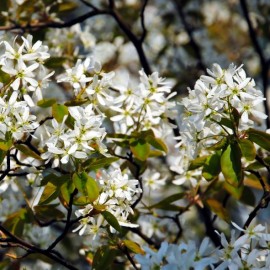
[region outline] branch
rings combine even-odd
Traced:
[[[6,229],[0,224],[0,231],[4,232],[3,233],[9,237],[8,239],[7,237],[8,242],[16,243],[18,247],[25,249],[27,252],[43,254],[43,255],[64,266],[68,269],[73,270],[78,270],[78,269],[64,260],[58,256],[54,255],[55,252],[53,252],[43,249],[37,247],[21,239],[14,235]]]
[[[245,223],[243,227],[244,229],[248,228],[252,221],[257,215],[257,214],[260,209],[267,208],[270,201],[270,193],[269,191],[265,191],[263,195],[259,202],[252,212],[250,213],[248,218]],[[243,231],[240,236],[241,236],[245,233]]]
[[[0,182],[9,174],[10,170],[10,153],[8,150],[7,155],[7,164],[6,162],[7,166],[7,167],[5,171],[3,172],[2,173],[0,177]]]
[[[173,0],[175,6],[177,10],[179,16],[187,34],[188,34],[190,41],[190,45],[192,46],[193,50],[198,62],[198,67],[202,70],[204,71],[206,68],[203,62],[203,58],[202,57],[200,48],[196,41],[195,41],[192,28],[191,28],[186,19],[185,15],[183,11],[183,7],[181,1],[175,0]]]
[[[144,3],[142,4],[141,13],[140,11],[141,26],[143,31],[141,37],[140,36],[140,41],[142,44],[146,36],[147,32],[147,30],[145,26],[145,15],[144,17],[146,7],[148,2],[148,0],[144,0]]]
[[[38,30],[46,28],[63,28],[70,27],[78,23],[81,23],[87,19],[95,16],[100,15],[109,14],[109,12],[108,11],[95,9],[83,15],[77,17],[69,21],[65,22],[46,22],[48,23],[41,22],[30,24],[24,25],[24,26],[16,24],[17,25],[9,26],[0,26],[0,31],[9,30],[21,29],[22,30]]]
[[[64,229],[62,233],[56,239],[47,249],[49,251],[53,250],[54,247],[62,240],[63,240],[67,233],[68,233],[69,229],[69,228],[74,224],[69,221],[71,221],[72,209],[74,196],[77,194],[78,190],[76,188],[73,193],[70,196],[70,200],[68,206],[68,211],[67,215],[66,224]]]
[[[266,60],[264,53],[258,41],[258,39],[255,31],[252,25],[251,19],[250,19],[247,5],[246,0],[240,0],[240,4],[243,12],[244,17],[248,26],[249,34],[251,40],[253,44],[255,50],[259,57],[261,65],[261,74],[263,86],[263,92],[266,99],[264,102],[265,112],[268,116],[269,115],[269,111],[267,95],[268,81],[269,60]],[[267,129],[269,129],[270,127],[270,123],[269,116],[266,121]]]
[[[127,36],[134,46],[137,52],[142,66],[146,74],[148,75],[152,73],[151,70],[150,66],[146,57],[145,53],[143,49],[142,42],[130,29],[131,28],[127,26],[122,19],[114,9],[110,11],[110,15],[114,18],[120,28],[125,34]]]

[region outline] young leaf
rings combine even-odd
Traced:
[[[237,142],[231,142],[227,147],[223,153],[222,153],[220,161],[221,161],[221,169],[225,179],[229,184],[235,187],[237,187],[242,183],[243,177],[242,167],[241,160],[241,151],[239,146]]]
[[[42,158],[36,153],[30,149],[27,145],[21,144],[15,144],[15,148],[19,150],[24,154],[29,157],[36,158],[34,159],[42,160]]]
[[[220,202],[214,199],[209,199],[206,201],[212,211],[216,214],[217,214],[217,216],[224,220],[228,222],[230,222],[230,220],[229,215],[227,211],[222,205]]]
[[[12,144],[12,140],[11,138],[7,140],[0,140],[0,150],[7,151],[11,148]]]
[[[204,164],[202,172],[202,176],[208,181],[210,181],[216,178],[219,174],[221,170],[220,161],[220,155],[219,153],[215,153],[207,158]]]
[[[38,205],[34,206],[34,208],[35,214],[38,219],[43,221],[46,222],[53,219],[61,219],[65,217],[64,213],[62,213],[59,209],[55,208],[60,204],[52,204],[48,205]]]
[[[162,151],[166,153],[168,152],[168,150],[167,146],[162,139],[154,137],[155,136],[149,135],[146,137],[146,141],[151,145],[158,150]]]
[[[141,139],[139,140],[137,140],[131,143],[130,148],[134,156],[138,159],[142,161],[148,160],[147,159],[150,153],[150,145],[145,141]]]
[[[108,223],[111,226],[116,230],[119,232],[121,232],[121,227],[118,222],[114,215],[107,211],[105,211],[101,212],[101,213],[104,218]]]
[[[123,240],[124,243],[127,248],[136,254],[139,254],[144,255],[145,253],[145,252],[140,246],[140,245],[133,241],[129,240]]]
[[[253,142],[260,146],[268,151],[270,151],[270,134],[267,133],[262,131],[257,130],[250,128],[251,129],[247,130],[248,139]]]
[[[39,205],[44,205],[49,203],[54,200],[58,197],[60,191],[58,187],[49,182],[45,187],[44,191],[43,192],[39,201]]]
[[[117,254],[117,250],[115,247],[111,247],[107,245],[103,246],[101,246],[96,252],[93,259],[92,269],[95,270],[107,270],[111,269],[111,266],[115,257]]]
[[[0,151],[0,166],[4,160],[6,156],[6,153],[8,152],[1,150]]]
[[[93,171],[98,169],[103,168],[110,165],[112,163],[120,159],[116,157],[102,157],[100,158],[91,158],[87,160],[83,163],[83,167],[87,170],[89,171]]]
[[[194,170],[204,165],[204,164],[209,156],[201,156],[203,157],[199,157],[191,161],[191,162],[189,166],[188,170]]]
[[[65,105],[61,104],[53,104],[52,109],[52,113],[53,117],[57,120],[57,122],[61,123],[62,122],[65,115],[68,115],[68,109]]]
[[[82,194],[88,198],[88,202],[92,202],[96,200],[98,198],[99,194],[99,188],[97,182],[85,172],[83,172],[79,174],[75,172],[72,178],[75,186]]]
[[[52,98],[53,99],[46,99],[40,100],[37,102],[37,106],[44,108],[50,107],[54,104],[56,103],[56,99]]]
[[[256,155],[256,149],[254,145],[250,140],[246,139],[240,139],[239,142],[239,146],[240,146],[243,157],[244,157],[249,161],[251,161],[255,159]]]
[[[167,206],[171,207],[172,206],[171,203],[179,200],[183,198],[186,194],[187,193],[181,192],[183,193],[178,193],[171,195],[168,197],[155,204],[151,206],[148,207],[151,209],[153,208],[164,209],[163,207],[167,207]]]

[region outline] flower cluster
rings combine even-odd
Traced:
[[[214,64],[212,70],[207,69],[208,75],[203,75],[197,81],[193,90],[189,89],[189,93],[188,97],[183,98],[181,102],[184,108],[183,119],[180,125],[180,130],[181,136],[176,138],[180,140],[176,145],[180,152],[178,157],[173,162],[171,169],[180,175],[173,182],[177,185],[183,184],[188,179],[194,187],[201,178],[202,172],[200,168],[193,171],[187,171],[191,160],[197,157],[210,154],[207,148],[222,140],[225,137],[233,134],[239,138],[242,131],[255,126],[255,119],[266,119],[267,115],[257,109],[257,105],[261,104],[265,99],[262,95],[262,91],[255,89],[255,81],[247,76],[242,66],[238,67],[231,65],[224,71],[218,64]]]
[[[212,71],[208,70],[209,77],[204,75],[197,81],[193,90],[189,89],[189,96],[182,99],[182,104],[185,109],[185,114],[180,128],[181,132],[181,139],[184,145],[189,145],[190,147],[188,154],[191,157],[195,157],[200,148],[208,144],[216,142],[212,137],[219,136],[225,133],[231,133],[254,126],[254,122],[251,117],[266,119],[267,115],[257,110],[256,106],[265,100],[261,91],[256,89],[254,80],[246,76],[243,66],[237,67],[231,64],[227,70],[222,70],[218,64],[214,64]],[[223,123],[222,120],[232,121],[236,117],[235,114],[239,117],[239,127],[233,127],[234,130]]]
[[[71,84],[73,88],[75,99],[79,100],[90,101],[99,112],[104,111],[105,106],[111,109],[110,114],[114,114],[110,118],[114,123],[116,132],[125,133],[129,134],[134,131],[140,131],[152,128],[156,134],[162,136],[168,129],[169,122],[164,119],[171,118],[175,118],[175,112],[173,109],[175,106],[174,102],[168,101],[177,93],[171,93],[171,89],[168,83],[164,79],[159,77],[157,71],[148,77],[142,69],[139,73],[140,75],[140,84],[136,89],[132,89],[129,84],[129,78],[127,78],[125,85],[119,85],[113,82],[114,72],[106,73],[101,71],[101,64],[92,58],[88,58],[84,61],[78,60],[74,68],[67,69],[66,73],[59,76],[58,82],[67,82]]]
[[[97,235],[105,231],[102,227],[103,226],[107,225],[107,223],[101,215],[90,216],[95,206],[103,207],[103,208],[115,216],[121,226],[132,227],[137,227],[138,225],[130,223],[127,219],[128,219],[129,214],[133,214],[133,210],[131,206],[136,198],[136,194],[143,192],[139,187],[139,182],[135,179],[129,179],[127,174],[122,174],[119,168],[107,172],[103,170],[100,173],[98,177],[98,182],[100,186],[100,194],[97,200],[92,204],[87,205],[84,209],[79,209],[74,213],[79,217],[89,215],[80,220],[80,225],[74,231],[80,230],[79,233],[80,235],[84,234]],[[111,233],[116,231],[111,227]]]
[[[61,123],[59,123],[53,118],[51,122],[52,126],[44,125],[49,138],[46,142],[47,151],[41,155],[42,158],[47,160],[48,163],[53,158],[53,167],[58,166],[60,161],[63,165],[70,161],[74,164],[75,159],[85,159],[92,153],[96,151],[101,153],[105,153],[106,149],[102,142],[105,135],[105,129],[100,127],[101,126],[103,117],[94,113],[92,105],[90,104],[84,108],[82,107],[71,107],[68,109],[69,113],[74,120],[74,123],[71,127],[66,124],[68,115],[65,115]]]
[[[18,92],[13,92],[9,99],[6,94],[2,99],[0,96],[0,139],[8,142],[11,138],[18,140],[22,138],[25,134],[28,134],[37,128],[39,124],[34,120],[36,120],[36,116],[30,114],[30,109],[25,101],[18,101]]]
[[[22,41],[21,44],[16,43],[17,39],[15,38],[14,42],[14,46],[12,46],[6,41],[1,42],[0,44],[5,46],[5,51],[0,57],[0,62],[1,68],[3,72],[9,75],[9,79],[7,81],[8,84],[13,90],[18,92],[18,96],[21,100],[22,96],[29,106],[34,106],[35,104],[29,94],[29,92],[33,92],[34,96],[33,97],[35,101],[42,99],[41,89],[47,86],[48,78],[52,76],[53,72],[49,74],[44,65],[44,61],[50,57],[50,54],[48,52],[48,47],[43,45],[41,41],[38,41],[33,44],[33,38],[30,34],[26,38],[22,37]],[[2,91],[6,91],[6,89],[2,87]]]
[[[243,269],[269,269],[270,265],[270,253],[268,249],[270,238],[270,234],[266,232],[266,228],[262,225],[258,225],[252,229],[243,230],[237,225],[233,223],[233,225],[243,232],[243,235],[237,238],[234,229],[232,232],[231,238],[228,242],[224,234],[220,234],[222,247],[223,248],[217,249],[212,248],[208,238],[204,238],[199,248],[196,245],[195,241],[188,241],[188,243],[181,242],[179,245],[163,242],[159,250],[155,251],[147,247],[145,248],[146,254],[144,255],[136,255],[135,258],[140,264],[143,270],[158,269],[180,269],[197,269],[202,270],[211,267],[211,269],[221,270],[230,269],[228,270]]]
[[[174,102],[168,100],[177,94],[175,93],[171,93],[171,88],[165,79],[159,77],[158,72],[154,72],[148,77],[142,69],[139,73],[140,75],[140,83],[138,88],[133,89],[127,85],[125,86],[118,86],[117,89],[120,95],[115,101],[114,105],[110,107],[117,114],[110,119],[115,122],[115,125],[118,130],[123,133],[130,133],[134,131],[139,131],[151,129],[159,136],[163,136],[166,130],[171,130],[169,123],[164,119],[171,118],[175,118],[175,112],[173,109],[175,106]]]

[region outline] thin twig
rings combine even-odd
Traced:
[[[249,14],[248,7],[246,1],[247,0],[240,0],[240,4],[243,12],[244,17],[248,26],[249,34],[251,40],[254,48],[259,57],[261,65],[261,74],[263,86],[263,90],[264,96],[266,99],[264,101],[265,112],[268,116],[269,115],[269,111],[267,95],[268,82],[268,78],[269,64],[270,59],[266,59],[263,51],[260,45],[255,31],[252,24]],[[267,129],[269,129],[270,127],[270,123],[269,116],[266,120]]]

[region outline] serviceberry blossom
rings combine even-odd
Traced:
[[[23,99],[27,102],[29,106],[33,107],[37,101],[42,99],[42,94],[41,89],[48,86],[43,82],[53,75],[53,72],[49,73],[45,67],[44,62],[51,56],[48,52],[48,47],[44,45],[43,46],[41,40],[33,44],[32,39],[34,38],[28,34],[26,38],[22,37],[22,42],[16,37],[13,42],[13,47],[9,42],[5,41],[1,42],[0,45],[5,47],[5,51],[0,57],[0,65],[2,71],[10,76],[10,81],[8,82],[12,89],[13,90],[19,92],[19,98],[23,97]],[[31,99],[33,94],[35,102]]]
[[[245,234],[237,237],[236,233],[233,229],[232,231],[230,239],[227,239],[223,233],[220,234],[221,242],[221,248],[213,248],[210,242],[209,238],[204,238],[198,248],[198,246],[195,241],[190,240],[187,242],[180,242],[180,244],[168,244],[167,242],[163,242],[158,250],[154,250],[148,247],[144,247],[145,255],[136,254],[135,258],[143,270],[162,269],[167,270],[174,269],[181,270],[192,269],[201,270],[208,269],[223,270],[227,269],[231,270],[244,269],[268,269],[269,263],[269,252],[268,247],[270,239],[265,227],[259,224],[254,229],[250,229],[257,235],[250,237],[250,230],[243,230],[237,224],[233,224]]]
[[[45,143],[47,150],[40,156],[48,162],[53,158],[53,167],[58,166],[60,161],[63,165],[69,162],[73,164],[76,159],[86,159],[90,154],[95,152],[106,153],[106,149],[102,142],[106,133],[105,134],[105,129],[100,127],[103,119],[101,115],[95,115],[91,104],[84,108],[82,107],[70,107],[69,112],[75,121],[73,128],[67,127],[66,122],[67,116],[64,117],[62,123],[59,123],[53,118],[50,125],[44,125],[48,135],[48,139]]]
[[[114,105],[110,106],[110,109],[116,113],[110,119],[114,122],[116,130],[122,133],[131,133],[136,130],[137,131],[152,129],[157,135],[165,133],[164,130],[171,130],[170,124],[166,121],[167,117],[175,118],[175,110],[174,112],[175,103],[169,100],[177,93],[171,93],[171,87],[164,79],[159,77],[157,72],[147,76],[143,70],[139,71],[141,84],[135,89],[133,89],[127,84],[124,86],[117,85],[116,90],[119,89],[119,93],[124,94],[125,98],[121,97],[114,99]]]
[[[18,101],[18,92],[13,92],[9,99],[5,95],[2,99],[0,96],[0,121],[1,119],[0,128],[1,126],[0,137],[1,139],[6,140],[11,137],[17,140],[22,139],[23,136],[27,135],[38,127],[39,124],[34,120],[36,120],[36,116],[30,114],[30,109],[25,101]]]
[[[101,215],[97,216],[91,217],[91,213],[96,205],[100,206],[104,206],[106,211],[108,211],[114,215],[117,219],[119,224],[126,227],[138,227],[138,225],[130,223],[128,220],[128,216],[133,213],[133,209],[131,207],[132,203],[137,199],[136,195],[143,191],[139,188],[139,182],[135,179],[129,179],[128,174],[123,174],[119,168],[117,169],[113,169],[107,172],[103,169],[98,175],[97,180],[99,184],[100,188],[100,193],[99,198],[92,204],[94,205],[88,204],[84,209],[80,209],[75,212],[76,216],[79,217],[86,216],[80,220],[80,224],[73,232],[79,231],[79,235],[88,234],[93,235],[97,235],[106,231],[102,228],[108,224],[105,220]],[[115,229],[110,227],[111,232],[115,233]]]
[[[179,141],[176,145],[179,150],[181,158],[176,158],[170,168],[179,174],[173,182],[175,185],[181,185],[185,183],[185,179],[191,179],[192,186],[196,186],[200,180],[198,176],[199,171],[187,172],[189,161],[200,155],[207,154],[206,148],[213,145],[229,134],[234,134],[239,135],[241,131],[255,126],[254,118],[265,120],[268,116],[258,109],[258,105],[262,104],[265,99],[260,91],[256,89],[254,80],[247,76],[242,66],[238,67],[232,64],[224,71],[218,64],[214,64],[212,70],[207,70],[208,75],[203,75],[196,82],[194,89],[189,89],[189,96],[182,99],[181,103],[183,107],[183,119],[180,124],[180,136],[176,138]],[[239,125],[233,129],[228,126],[223,124],[223,120],[231,122],[234,117],[233,113],[239,115]]]

